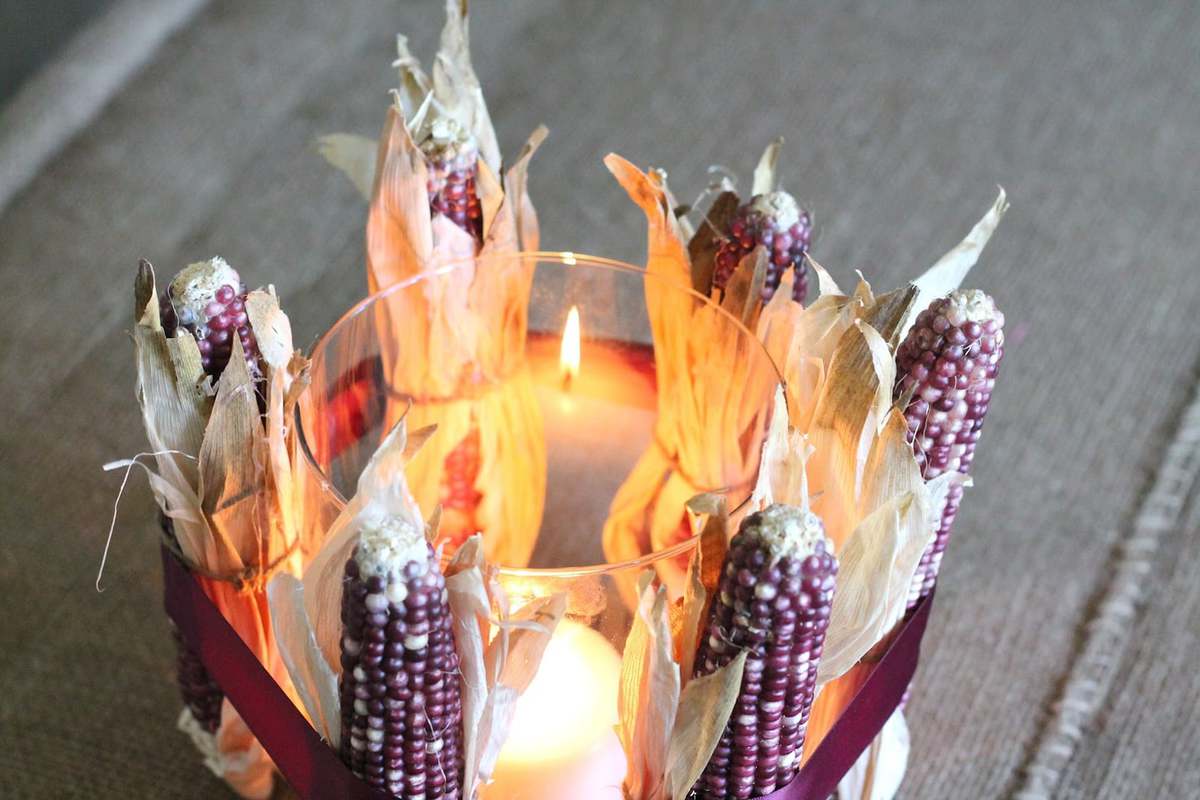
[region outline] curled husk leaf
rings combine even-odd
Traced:
[[[175,546],[211,600],[249,648],[286,691],[291,686],[275,645],[265,588],[272,573],[299,572],[304,553],[293,472],[298,449],[292,424],[296,400],[308,381],[308,363],[292,345],[290,326],[271,288],[250,292],[245,301],[246,311],[262,357],[263,383],[252,379],[236,336],[232,356],[214,386],[203,370],[196,340],[186,333],[168,337],[163,328],[153,268],[143,260],[136,278],[134,339],[137,369],[137,398],[157,469],[147,470],[153,494],[163,514],[171,521]],[[197,744],[210,768],[245,798],[268,797],[272,784],[272,762],[226,699],[215,735],[194,722],[186,708],[178,724]]]
[[[407,421],[402,419],[389,433],[361,474],[355,494],[328,532],[325,545],[309,565],[302,580],[281,573],[269,585],[271,608],[276,619],[279,647],[303,707],[315,729],[335,749],[339,746],[341,713],[339,693],[342,571],[364,525],[380,519],[398,519],[436,537],[435,523],[428,525],[404,478],[406,467],[435,434],[429,427],[407,435]],[[457,653],[462,674],[464,786],[477,787],[489,780],[513,717],[516,701],[532,680],[546,646],[564,612],[566,600],[561,594],[538,598],[512,611],[493,569],[484,559],[481,538],[475,535],[465,541],[444,569]]]
[[[675,653],[671,607],[667,589],[647,571],[639,578],[637,608],[623,654],[619,699],[618,734],[627,759],[624,795],[632,800],[684,800],[700,776],[716,748],[736,702],[746,659],[745,653],[709,675],[684,681]],[[704,588],[686,598],[678,619],[704,618],[691,604],[703,609],[706,600]],[[702,587],[700,557],[693,561],[689,577]]]
[[[417,287],[397,291],[380,304],[378,340],[385,345],[380,356],[390,399],[387,420],[392,423],[407,411],[412,426],[437,425],[437,433],[412,463],[406,476],[420,507],[430,514],[455,485],[471,494],[463,510],[448,502],[442,528],[448,548],[456,547],[472,533],[483,532],[487,559],[508,566],[525,566],[532,551],[544,503],[546,457],[540,414],[522,358],[534,262],[511,256],[538,248],[538,223],[527,189],[528,163],[547,131],[539,126],[510,166],[504,167],[480,86],[470,61],[466,3],[449,0],[439,49],[430,75],[423,70],[402,35],[398,40],[399,84],[372,155],[364,139],[340,133],[321,140],[321,153],[367,191],[370,205],[366,227],[367,274],[372,293],[428,273]],[[438,210],[430,189],[447,153],[470,175],[478,206],[478,234]],[[450,468],[462,446],[473,447],[478,440],[478,469],[464,477]],[[464,265],[455,270],[438,271],[452,262]]]

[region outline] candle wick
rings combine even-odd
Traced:
[[[568,369],[563,371],[562,378],[561,387],[564,392],[570,392],[574,381],[574,375],[572,370]]]

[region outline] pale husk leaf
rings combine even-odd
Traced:
[[[333,747],[340,746],[340,704],[338,692],[338,677],[322,653],[305,609],[305,585],[291,574],[279,573],[267,584],[273,627],[278,648],[306,715],[319,735]]]
[[[219,753],[222,771],[220,775],[239,795],[247,800],[266,800],[273,794],[274,770],[271,759],[233,707],[229,700],[225,699],[222,704],[220,721],[216,735],[216,746]]]
[[[281,308],[272,286],[269,290],[255,290],[248,293],[245,302],[245,308],[261,355],[268,365],[277,370],[286,370],[293,356],[294,352],[292,333],[289,319]]]
[[[433,236],[427,186],[427,169],[422,154],[412,141],[399,107],[394,105],[388,109],[383,131],[379,139],[371,201],[366,230],[368,286],[374,292],[428,269],[433,255]]]
[[[778,137],[768,145],[755,169],[753,174],[752,195],[765,194],[774,191],[777,181],[777,166],[784,141],[783,137]]]
[[[750,505],[754,510],[762,510],[775,503],[780,503],[806,508],[809,504],[806,463],[813,451],[803,434],[790,427],[784,390],[781,386],[777,393],[772,412],[772,416],[763,446],[761,463],[757,480],[751,496]]]
[[[159,323],[157,298],[152,267],[145,261],[140,264],[136,287],[137,321],[133,332],[137,370],[136,394],[149,444],[154,453],[158,472],[149,472],[151,487],[162,511],[175,522],[176,539],[185,557],[194,564],[216,556],[211,550],[212,535],[196,488],[199,482],[198,459],[205,425],[213,400],[202,384],[204,374],[194,340],[189,337],[166,338]]]
[[[486,711],[490,683],[485,661],[485,646],[489,636],[490,606],[484,573],[485,568],[478,537],[471,537],[456,553],[446,570],[446,586],[449,603],[454,622],[454,641],[460,663],[463,712],[465,786],[473,786],[478,772],[481,746],[486,746],[488,737],[481,724]]]
[[[205,569],[224,575],[236,575],[248,565],[256,563],[265,548],[270,546],[268,512],[260,498],[264,488],[267,456],[253,380],[249,377],[240,341],[235,341],[229,361],[221,377],[200,450],[198,492],[214,535],[214,560],[204,564]]]
[[[728,664],[708,675],[691,680],[683,690],[679,700],[678,712],[670,735],[665,778],[666,796],[674,800],[685,800],[699,779],[718,744],[731,715],[741,687],[747,653],[744,649]]]
[[[825,684],[847,671],[881,639],[903,615],[906,605],[908,588],[921,556],[932,536],[923,497],[913,493],[907,493],[890,499],[864,519],[838,552],[839,574],[822,658],[818,668],[818,684]]]
[[[699,535],[699,540],[690,558],[683,595],[680,602],[672,635],[676,659],[680,666],[681,684],[686,687],[693,674],[695,662],[711,603],[718,590],[722,567],[728,547],[727,534],[729,519],[724,496],[716,493],[695,496],[688,502],[688,509],[694,513],[707,515]]]
[[[517,700],[535,675],[545,649],[565,610],[567,598],[560,593],[534,599],[510,615],[507,611],[508,601],[491,568],[484,562],[482,537],[477,535],[469,538],[455,554],[446,570],[449,601],[454,620],[455,642],[462,672],[465,786],[489,782],[515,713]],[[501,617],[493,622],[491,615],[495,609]]]
[[[397,57],[392,65],[398,69],[399,85],[394,91],[396,98],[402,109],[406,119],[412,119],[421,105],[426,101],[432,91],[431,81],[422,68],[418,59],[410,52],[406,35],[398,34],[396,38],[397,48]]]
[[[482,158],[495,173],[500,172],[501,158],[498,143],[488,112],[481,87],[471,64],[469,45],[469,24],[466,1],[462,0],[446,0],[446,22],[442,31],[439,50],[435,58],[432,74],[433,93],[436,100],[474,136]]]
[[[492,677],[478,731],[466,737],[478,739],[476,773],[479,782],[485,783],[490,781],[515,716],[517,700],[527,689],[535,676],[546,649],[567,608],[567,597],[563,592],[536,598],[500,620],[497,633],[487,650],[488,675]]]
[[[376,169],[377,141],[363,135],[346,133],[336,133],[323,136],[318,139],[318,151],[325,160],[344,174],[352,183],[366,201],[370,202]]]
[[[639,602],[623,654],[619,698],[619,717],[618,734],[626,754],[628,764],[625,787],[627,796],[635,798],[654,798],[662,791],[671,734],[674,727],[680,695],[680,678],[678,668],[673,659],[667,593],[665,587],[652,585],[651,574],[645,572],[639,582]]]
[[[823,297],[827,295],[840,296],[845,295],[830,273],[820,264],[809,255],[806,260],[813,269],[818,278],[818,291],[819,297]]]
[[[990,209],[961,242],[944,255],[914,282],[919,291],[915,301],[901,328],[900,340],[911,329],[917,315],[935,299],[943,296],[958,288],[979,257],[1009,207],[1005,190],[1001,186],[997,198]]]

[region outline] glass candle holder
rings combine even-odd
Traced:
[[[411,463],[406,474],[426,517],[439,505],[465,533],[484,532],[486,550],[514,607],[534,598],[561,592],[567,597],[567,613],[552,639],[533,683],[524,694],[485,798],[620,798],[626,762],[615,734],[620,658],[632,622],[637,580],[648,570],[677,593],[695,542],[687,523],[686,498],[702,492],[721,492],[731,510],[747,502],[755,480],[770,409],[781,378],[756,336],[707,298],[631,265],[569,253],[523,253],[486,256],[444,266],[371,296],[353,307],[317,343],[312,354],[312,384],[297,409],[304,468],[300,477],[307,545],[311,550],[353,493],[360,473],[384,435],[406,413],[410,431],[430,422],[453,428],[428,458]],[[676,314],[706,310],[712,341],[720,341],[722,363],[737,363],[729,376],[708,374],[703,352],[683,362],[679,344],[663,352],[661,312],[668,305]],[[529,305],[461,314],[450,325],[442,307],[449,290],[488,270],[514,280]],[[666,423],[678,416],[678,403],[691,407],[695,420],[687,453],[679,453],[677,430]],[[708,393],[736,381],[735,401],[707,407]],[[654,519],[674,524],[677,534],[651,536]],[[704,465],[702,477],[690,473],[684,462]],[[669,381],[675,393],[659,398],[659,386]],[[674,479],[680,491],[661,492]],[[691,363],[691,374],[680,374],[681,363]]]

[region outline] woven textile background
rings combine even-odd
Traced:
[[[1050,763],[1046,797],[1200,797],[1195,730],[1200,718],[1196,615],[1200,606],[1200,505],[1192,501],[1196,465],[1180,427],[1200,365],[1200,236],[1196,208],[1200,139],[1200,8],[1193,4],[989,3],[784,4],[576,2],[479,2],[472,23],[475,59],[506,154],[541,121],[552,131],[530,174],[546,246],[641,260],[644,220],[599,163],[609,150],[667,169],[680,200],[694,198],[715,163],[748,175],[767,141],[785,134],[783,178],[819,220],[814,255],[846,283],[856,268],[885,289],[924,268],[962,237],[1004,184],[1013,207],[970,282],[993,292],[1008,317],[1009,347],[969,491],[949,551],[909,715],[915,746],[904,798],[999,798],[1014,795]],[[342,129],[375,135],[383,121],[397,30],[428,56],[441,21],[440,3],[250,3],[218,0],[176,33],[0,214],[0,766],[4,797],[224,797],[174,723],[178,711],[148,490],[132,479],[119,513],[102,595],[93,586],[120,475],[101,473],[102,462],[136,453],[144,442],[133,396],[130,287],[138,256],[167,271],[219,252],[252,283],[275,283],[305,345],[363,293],[363,201],[314,151],[315,137]],[[1098,640],[1088,622],[1117,590],[1135,530],[1143,534],[1145,604],[1121,610],[1118,635]],[[1052,711],[1085,653],[1106,671],[1079,732]],[[1138,518],[1156,486],[1168,510]],[[1061,742],[1061,760],[1046,761],[1046,742]],[[1165,485],[1162,466],[1174,443],[1177,456]]]

